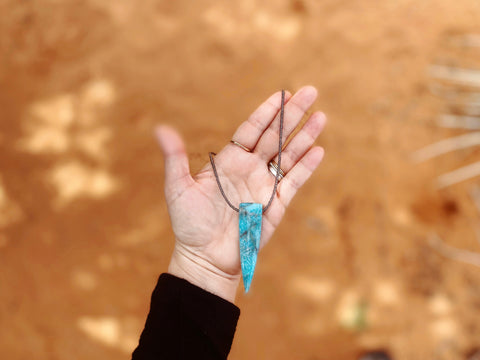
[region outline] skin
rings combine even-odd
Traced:
[[[175,245],[168,272],[227,300],[233,303],[241,277],[238,236],[238,213],[229,208],[219,191],[210,163],[206,164],[200,172],[192,177],[184,142],[175,130],[165,125],[159,125],[156,130],[156,136],[164,156],[165,166],[165,193],[168,210],[175,238]],[[271,195],[275,179],[268,169],[268,162],[277,155],[281,92],[277,92],[260,105],[245,122],[239,126],[232,139],[251,149],[250,153],[229,142],[215,157],[215,162],[223,188],[232,203],[236,206],[241,202],[258,202],[265,205]],[[262,223],[261,248],[268,243],[293,197],[321,162],[325,151],[314,143],[326,123],[325,114],[315,111],[282,152],[281,166],[286,175],[279,183],[276,196],[270,208],[264,213]],[[293,95],[285,93],[284,141],[297,126],[317,97],[317,90],[311,86],[304,86]]]

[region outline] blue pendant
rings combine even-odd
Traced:
[[[250,287],[255,269],[260,244],[262,221],[262,212],[263,206],[259,203],[240,203],[239,208],[239,234],[240,256],[242,273],[245,292],[248,292]]]

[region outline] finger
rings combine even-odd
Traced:
[[[296,193],[300,188],[306,182],[313,172],[318,166],[322,160],[324,155],[324,151],[322,147],[317,146],[310,149],[296,164],[279,183],[279,192],[280,200],[286,208]]]
[[[281,92],[276,92],[255,110],[245,122],[241,124],[234,134],[232,140],[236,141],[248,148],[253,149],[257,143],[260,137],[279,111],[281,106]],[[285,92],[285,103],[292,96],[289,92]]]
[[[324,114],[320,112],[314,112],[300,130],[291,140],[282,152],[281,157],[281,168],[287,174],[294,166],[310,148],[314,143],[316,139],[322,131],[326,122],[326,118]],[[275,160],[278,164],[278,153],[275,158]]]
[[[301,120],[305,113],[315,100],[317,96],[317,90],[312,86],[305,86],[296,93],[285,106],[284,119],[284,128],[282,142],[282,144],[296,127]],[[274,120],[264,132],[261,136],[255,148],[254,152],[267,162],[272,159],[274,155],[278,152],[280,113],[277,114]]]
[[[180,193],[187,187],[193,183],[194,181],[190,174],[189,163],[184,143],[177,131],[170,127],[165,125],[160,125],[155,130],[155,134],[164,156],[165,170],[165,185],[166,193]]]

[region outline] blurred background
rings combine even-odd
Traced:
[[[159,274],[166,270],[174,243],[163,195],[163,163],[152,132],[156,123],[173,124],[186,139],[193,173],[208,161],[208,151],[219,151],[230,139],[235,129],[266,97],[283,87],[293,92],[306,83],[317,87],[320,95],[314,108],[325,112],[330,120],[318,143],[326,148],[325,161],[294,200],[271,243],[261,252],[251,293],[237,295],[242,313],[229,359],[354,359],[368,350],[386,350],[397,360],[444,359],[472,359],[480,344],[480,177],[479,153],[480,105],[480,4],[478,0],[431,0],[345,1],[333,0],[227,1],[0,0],[0,346],[4,359],[127,359],[136,345],[149,308],[150,296]]]

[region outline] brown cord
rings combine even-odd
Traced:
[[[279,180],[279,175],[281,167],[281,159],[282,143],[283,131],[284,113],[285,91],[286,90],[282,90],[281,95],[281,101],[280,122],[279,137],[278,158],[278,162],[277,173],[275,177],[275,181],[273,189],[272,194],[266,206],[263,206],[262,213],[265,213],[271,205],[274,199],[276,192]],[[210,163],[211,163],[215,177],[217,183],[221,194],[227,203],[229,207],[233,209],[234,211],[239,212],[239,209],[232,204],[228,199],[222,187],[213,158],[216,154],[212,152],[209,152]]]

